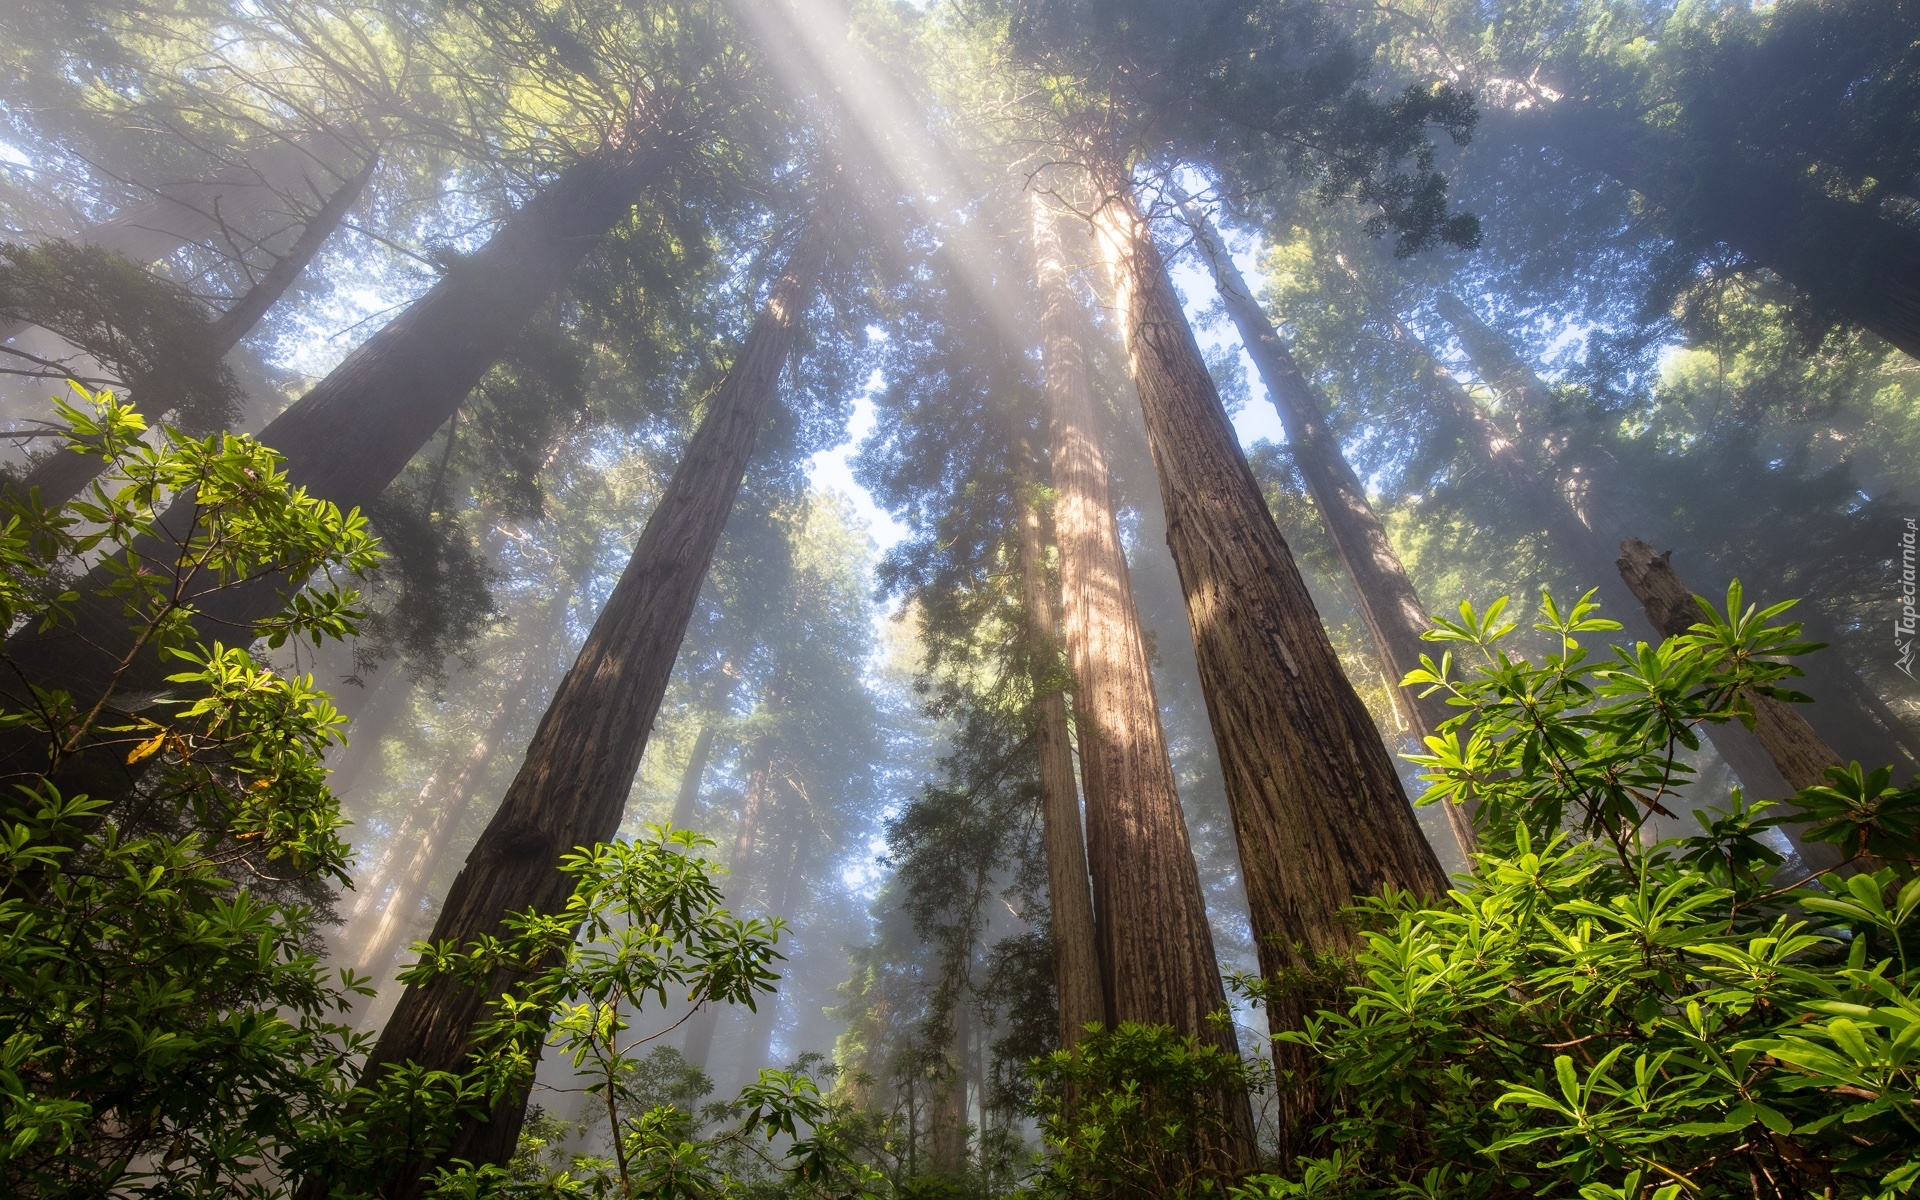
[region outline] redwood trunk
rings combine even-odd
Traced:
[[[1166,1025],[1238,1053],[1234,1033],[1208,1019],[1227,1007],[1204,901],[1171,766],[1112,501],[1108,474],[1055,223],[1036,203],[1035,243],[1044,313],[1042,325],[1046,390],[1050,407],[1056,538],[1060,555],[1064,637],[1075,685],[1074,704],[1087,806],[1087,841],[1109,1025],[1128,1021]],[[1243,1095],[1225,1098],[1225,1113],[1238,1136],[1219,1148],[1229,1168],[1252,1164],[1251,1114]]]
[[[266,427],[258,437],[283,455],[290,480],[345,510],[370,504],[446,421],[523,326],[607,231],[627,213],[651,174],[668,165],[669,152],[644,139],[609,146],[568,168],[504,223],[486,245],[459,265]],[[133,643],[118,599],[98,596],[109,576],[99,568],[80,587],[73,623],[50,631],[26,630],[11,637],[7,653],[35,683],[67,689],[85,706],[109,686],[119,659]],[[272,577],[198,598],[205,609],[198,624],[208,640],[232,641],[234,631],[275,613],[301,581]],[[99,797],[125,794],[130,780],[112,763],[101,763],[79,787]],[[159,688],[169,666],[149,656],[121,678],[120,686],[136,691]],[[13,737],[4,742],[10,772],[44,752],[39,739]],[[169,544],[145,538],[134,549],[143,558],[172,562]],[[161,522],[171,529],[189,519],[190,496],[172,506]]]
[[[765,812],[767,791],[770,786],[773,761],[773,742],[764,734],[755,744],[752,756],[753,763],[738,819],[727,866],[733,884],[728,889],[730,901],[736,904],[743,898],[742,889],[749,877],[758,848],[760,826]],[[721,1008],[718,1003],[708,1000],[701,1003],[689,1019],[681,1053],[687,1061],[704,1070],[710,1056]]]
[[[1359,939],[1342,913],[1355,898],[1395,887],[1429,897],[1444,894],[1446,879],[1421,831],[1373,719],[1344,675],[1294,561],[1262,498],[1195,343],[1145,219],[1124,180],[1117,180],[1095,218],[1115,275],[1118,308],[1161,487],[1170,544],[1182,583],[1199,668],[1234,819],[1255,938],[1267,977],[1307,964],[1312,952],[1350,953]],[[1275,1030],[1297,1028],[1303,1004],[1281,1000],[1268,1012]]]
[[[563,910],[572,884],[557,868],[562,855],[616,834],[632,783],[708,567],[796,337],[798,323],[824,262],[825,241],[813,230],[804,236],[768,299],[647,523],[633,556],[534,735],[523,765],[450,890],[431,939],[463,943],[497,931],[508,912]],[[470,1029],[488,1013],[489,994],[446,980],[406,990],[365,1070],[371,1081],[393,1064],[413,1062],[434,1070],[458,1070],[466,1058]],[[525,1089],[505,1097],[488,1119],[468,1121],[444,1156],[480,1164],[506,1162],[524,1117]],[[394,1163],[388,1196],[418,1195],[421,1163]]]
[[[1252,294],[1205,213],[1189,202],[1182,209],[1212,270],[1219,293],[1281,419],[1295,463],[1354,586],[1360,612],[1372,638],[1392,700],[1420,747],[1452,713],[1440,694],[1425,697],[1400,683],[1434,647],[1420,636],[1432,627],[1428,613],[1327,420],[1321,398],[1299,369],[1287,345]],[[1467,806],[1449,803],[1443,806],[1451,829],[1464,855],[1471,855],[1475,846],[1473,814]]]
[[[306,224],[293,244],[253,286],[214,321],[210,350],[215,358],[224,357],[243,339],[298,278],[361,195],[372,176],[378,161],[370,157],[360,171],[335,191]],[[43,506],[60,507],[78,495],[105,469],[104,459],[72,450],[61,450],[38,463],[27,475],[21,487],[28,489],[38,488]],[[130,395],[127,402],[151,421],[160,416],[152,397]]]
[[[684,770],[669,823],[673,829],[689,828],[694,817],[706,768],[715,738],[715,722],[710,717],[702,724]]]

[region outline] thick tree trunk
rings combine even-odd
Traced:
[[[1202,893],[1163,731],[1110,491],[1108,473],[1055,223],[1044,211],[1034,225],[1044,315],[1042,330],[1046,391],[1050,406],[1056,540],[1059,546],[1064,640],[1071,665],[1083,780],[1087,798],[1087,842],[1109,1026],[1125,1021],[1164,1024],[1237,1053],[1235,1034],[1208,1018],[1227,1007]],[[1226,1114],[1238,1135],[1218,1148],[1230,1168],[1252,1163],[1251,1115],[1243,1094],[1224,1098]]]
[[[1445,878],[1415,818],[1373,719],[1342,672],[1293,559],[1262,498],[1192,336],[1146,221],[1124,179],[1116,179],[1095,218],[1116,280],[1117,304],[1161,487],[1170,544],[1183,586],[1200,672],[1235,822],[1253,927],[1267,976],[1305,964],[1304,954],[1352,951],[1358,940],[1342,913],[1354,897],[1396,887],[1432,897],[1445,893]],[[1269,1012],[1276,1029],[1292,1028],[1303,1014],[1282,1003]]]
[[[1105,1022],[1107,1011],[1099,962],[1098,945],[1062,675],[1055,605],[1045,559],[1044,530],[1033,483],[1031,453],[1023,438],[1016,445],[1018,552],[1026,647],[1035,699],[1033,715],[1043,835],[1047,862],[1054,975],[1058,1000],[1059,1044],[1068,1048],[1078,1041],[1089,1024]]]
[[[931,1119],[929,1155],[934,1172],[948,1179],[963,1179],[967,1166],[967,1097],[969,1076],[971,1029],[970,1010],[963,996],[955,1003],[951,1021],[951,1037],[946,1056],[946,1074],[937,1083],[935,1106]]]
[[[1424,697],[1399,682],[1435,649],[1420,636],[1432,627],[1427,611],[1325,416],[1324,405],[1315,388],[1304,377],[1285,342],[1254,297],[1205,213],[1188,201],[1182,209],[1211,268],[1220,295],[1280,417],[1296,464],[1354,587],[1362,617],[1369,630],[1393,702],[1423,752],[1426,738],[1452,714],[1440,694]],[[1444,804],[1449,825],[1464,855],[1474,851],[1473,813],[1464,805]]]
[[[564,853],[614,836],[703,580],[796,337],[799,322],[823,265],[826,244],[817,229],[806,232],[771,293],[642,533],[634,554],[537,729],[521,769],[451,888],[431,938],[463,942],[498,931],[503,915],[518,911],[560,912],[572,886],[557,864]],[[367,1066],[367,1079],[377,1079],[392,1065],[410,1061],[435,1070],[457,1070],[465,1060],[470,1029],[487,1014],[489,993],[446,980],[407,989]],[[511,1154],[524,1114],[526,1092],[520,1089],[500,1102],[489,1119],[466,1123],[444,1157],[499,1164]],[[387,1194],[398,1197],[417,1195],[423,1163],[395,1163]]]
[[[370,157],[359,172],[338,188],[313,215],[290,248],[214,322],[209,352],[224,358],[248,333],[297,280],[361,195],[376,169],[377,160]],[[20,485],[24,489],[39,488],[42,505],[55,507],[68,503],[99,475],[105,466],[101,458],[64,449],[39,462]],[[151,422],[160,416],[163,398],[132,394],[126,400]]]
[[[290,481],[345,509],[369,505],[446,421],[517,333],[605,233],[627,213],[649,177],[669,164],[669,151],[641,138],[624,140],[576,163],[510,217],[484,247],[467,258],[265,428],[259,439],[282,454]],[[137,692],[158,689],[170,667],[150,655],[117,673],[133,642],[118,599],[99,596],[109,577],[101,567],[81,585],[73,623],[52,630],[26,629],[9,639],[8,654],[29,679],[43,686],[65,688],[85,706],[113,686]],[[270,577],[201,597],[200,626],[208,640],[233,641],[233,631],[273,614],[302,581]],[[67,783],[101,798],[123,795],[131,784],[123,763],[95,761],[81,766]],[[0,742],[7,773],[39,769],[44,757],[43,739],[13,736]],[[160,539],[142,539],[134,550],[141,558],[171,562],[177,552]],[[184,525],[193,507],[186,496],[161,519],[166,528]]]

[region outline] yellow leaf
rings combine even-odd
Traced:
[[[131,751],[126,760],[128,764],[136,763],[157,753],[163,747],[167,734],[163,731],[142,742]]]

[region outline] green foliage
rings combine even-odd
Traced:
[[[1145,1197],[1179,1198],[1221,1194],[1234,1179],[1233,1165],[1219,1163],[1208,1148],[1220,1145],[1230,1120],[1221,1100],[1230,1093],[1247,1090],[1252,1080],[1243,1061],[1213,1045],[1163,1026],[1123,1023],[1111,1030],[1094,1029],[1073,1047],[1037,1060],[1032,1068],[1037,1090],[1032,1107],[1049,1152],[1042,1170],[1027,1186],[1037,1196],[1104,1198]]]
[[[1920,1003],[1909,961],[1920,936],[1912,811],[1920,796],[1888,789],[1886,773],[1851,766],[1783,808],[1734,796],[1729,807],[1698,812],[1699,835],[1648,845],[1646,821],[1684,795],[1681,755],[1705,723],[1750,719],[1752,694],[1786,695],[1787,657],[1808,650],[1793,623],[1774,623],[1787,606],[1744,607],[1736,585],[1726,606],[1683,635],[1590,661],[1581,635],[1614,629],[1584,600],[1564,610],[1548,597],[1536,628],[1560,644],[1537,664],[1512,657],[1501,644],[1517,631],[1501,603],[1440,622],[1431,637],[1479,658],[1462,678],[1450,652],[1409,677],[1409,684],[1443,689],[1462,712],[1429,742],[1427,801],[1478,801],[1484,840],[1473,874],[1441,905],[1392,894],[1360,902],[1366,938],[1344,1006],[1282,1036],[1320,1055],[1331,1116],[1314,1134],[1318,1154],[1246,1186],[1243,1196],[1649,1196],[1899,1196],[1920,1178]],[[1785,869],[1759,835],[1782,824],[1844,846],[1857,873],[1814,880]]]
[[[341,717],[309,678],[276,675],[241,648],[201,643],[193,627],[194,603],[278,567],[311,572],[319,581],[286,610],[252,631],[272,643],[350,633],[358,617],[354,593],[328,576],[361,574],[377,556],[360,520],[287,485],[272,451],[245,437],[194,439],[164,428],[153,445],[138,441],[144,422],[108,394],[61,407],[71,447],[107,459],[108,470],[86,496],[58,512],[12,503],[0,528],[0,624],[60,628],[77,596],[60,582],[82,558],[101,555],[116,568],[106,587],[140,637],[175,661],[168,693],[156,698],[108,694],[83,712],[64,693],[9,685],[0,696],[0,729],[44,750],[33,774],[14,773],[0,799],[0,1173],[7,1194],[61,1196],[145,1190],[183,1196],[263,1193],[261,1179],[326,1106],[355,1040],[329,1017],[346,1006],[356,981],[325,972],[313,948],[318,918],[299,888],[345,877],[347,851],[320,755],[340,739]],[[147,766],[136,803],[123,811],[61,789],[61,770],[82,752]],[[160,505],[187,490],[196,496],[195,524],[185,539],[161,541],[165,556],[131,554],[136,541],[153,546]]]

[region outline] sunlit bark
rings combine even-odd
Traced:
[[[1047,398],[1050,405],[1055,528],[1060,557],[1063,635],[1074,681],[1074,707],[1087,805],[1087,847],[1109,1024],[1126,1021],[1164,1024],[1236,1051],[1234,1032],[1208,1019],[1227,1006],[1205,906],[1169,757],[1110,491],[1107,465],[1054,222],[1044,212],[1036,223],[1036,252],[1045,313],[1042,329]],[[1219,1149],[1234,1162],[1251,1162],[1251,1118],[1243,1096],[1226,1105],[1241,1138]]]

